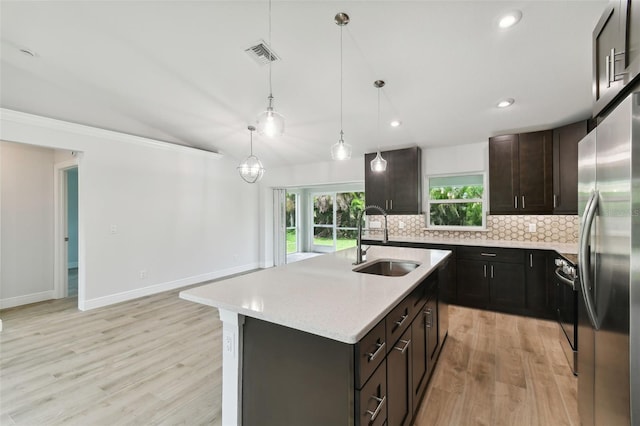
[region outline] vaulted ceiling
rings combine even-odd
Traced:
[[[273,92],[276,109],[287,117],[285,135],[277,140],[254,137],[254,151],[268,167],[331,160],[329,147],[338,140],[340,129],[340,28],[333,22],[336,12],[347,12],[352,20],[344,29],[344,141],[354,146],[354,157],[375,150],[419,145],[424,147],[474,143],[505,132],[546,129],[591,116],[592,30],[608,1],[272,1],[272,48],[282,59],[272,65]],[[260,40],[268,41],[268,1],[1,1],[1,55],[0,107],[210,150],[241,160],[249,152],[248,126],[268,104],[268,66],[260,65],[244,51]],[[521,22],[506,31],[496,25],[501,14],[516,9],[522,12]],[[379,131],[376,80],[387,81],[381,95]],[[500,110],[495,104],[504,97],[516,99],[512,107]],[[393,118],[403,123],[395,129],[388,125]],[[31,50],[35,58],[20,51]]]

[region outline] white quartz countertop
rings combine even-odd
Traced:
[[[577,254],[578,247],[578,243],[566,243],[554,242],[532,241],[502,240],[485,239],[451,238],[416,237],[410,236],[389,236],[389,241],[401,242],[418,243],[473,246],[510,248],[546,250],[554,250],[560,253],[573,254]],[[374,236],[363,236],[363,240],[381,240],[380,235]]]
[[[355,248],[315,257],[310,259],[231,278],[180,292],[180,297],[184,299],[296,329],[342,342],[352,344],[357,342],[369,331],[445,259],[452,252],[445,250],[436,250],[381,246],[372,246],[367,252],[367,263],[380,259],[419,261],[420,267],[401,277],[390,277],[354,272]]]

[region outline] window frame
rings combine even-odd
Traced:
[[[427,175],[425,185],[426,189],[425,228],[429,230],[456,231],[486,231],[487,214],[488,210],[487,202],[488,198],[488,183],[487,174],[484,170],[477,172],[471,172],[451,174]],[[445,178],[454,178],[462,176],[482,176],[483,194],[482,198],[466,199],[459,199],[431,200],[430,195],[430,185],[431,179],[436,178],[440,179]],[[452,225],[431,225],[431,204],[454,204],[479,202],[482,204],[482,224],[478,226]]]

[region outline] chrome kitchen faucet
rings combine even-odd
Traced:
[[[364,250],[362,248],[362,216],[370,209],[374,209],[380,212],[384,217],[384,226],[383,243],[387,244],[388,239],[387,213],[380,207],[376,205],[367,206],[359,213],[357,221],[358,222],[357,241],[357,249],[356,260],[353,265],[357,265],[362,263],[368,249]]]

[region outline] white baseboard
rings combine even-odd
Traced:
[[[48,291],[18,296],[10,298],[0,299],[0,309],[4,309],[19,306],[43,301],[53,299],[55,298],[55,291],[53,290]]]
[[[153,285],[133,290],[82,301],[79,301],[79,309],[83,311],[106,306],[162,292],[171,290],[182,287],[205,282],[211,280],[228,276],[258,268],[260,263],[254,263],[212,272],[177,280]]]

